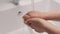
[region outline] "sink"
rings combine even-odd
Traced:
[[[19,1],[19,5],[17,7],[13,4],[12,3],[2,3],[2,4],[0,4],[0,34],[30,34],[30,33],[32,34],[31,32],[33,32],[33,34],[45,34],[45,32],[44,33],[38,33],[37,32],[31,29],[31,30],[27,26],[25,26],[22,16],[25,15],[27,12],[29,12],[29,11],[33,10],[33,7],[30,0],[30,1],[27,3],[27,0],[26,3],[24,1],[21,2],[21,1]],[[38,1],[35,0],[35,4],[34,5],[35,8],[34,9],[38,11],[43,11],[43,12],[47,12],[51,10],[60,9],[59,6],[60,6],[60,4],[55,2],[55,1],[51,1],[49,0],[47,1],[47,0],[38,0]],[[57,23],[58,26],[60,25],[57,23],[57,21],[54,21],[54,23],[53,23],[54,24],[54,23]],[[21,11],[21,14],[18,15],[18,12]],[[24,2],[22,3],[22,2]],[[24,3],[24,4],[23,3]],[[47,34],[47,33],[46,33]]]
[[[33,32],[26,27],[22,27],[24,28],[21,28],[11,32],[6,33],[9,34],[43,34],[43,33],[37,33],[37,32],[33,30]],[[46,32],[45,31],[44,34],[48,34]]]
[[[55,2],[60,3],[60,0],[54,0]]]
[[[14,4],[10,3],[0,3],[0,11],[5,11],[16,7]]]
[[[18,2],[20,3],[18,4],[23,6],[32,4],[33,2],[36,3],[43,1],[44,0],[21,0]]]

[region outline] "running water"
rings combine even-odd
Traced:
[[[36,10],[33,8],[35,8],[34,5],[34,0],[31,0],[32,4],[31,2],[32,6],[32,11]]]

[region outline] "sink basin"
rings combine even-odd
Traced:
[[[10,3],[0,3],[0,11],[5,11],[13,8],[16,7],[14,4]]]
[[[28,4],[26,0],[26,4],[23,0],[20,5],[20,1],[19,4],[17,7],[13,4],[11,3],[4,3],[0,4],[0,34],[30,34],[31,33],[32,34],[31,32],[33,31],[33,34],[45,34],[46,33],[37,33],[37,32],[31,29],[31,30],[27,27],[25,26],[22,16],[26,14],[28,12],[32,10],[33,10],[33,5],[32,7],[30,0]],[[35,0],[35,6],[34,4],[35,8],[34,9],[38,11],[49,12],[47,11],[53,10],[60,9],[59,6],[60,8],[60,4],[55,2],[56,1],[51,1],[51,2],[46,0],[45,2],[45,0],[40,2],[40,0],[37,1]],[[56,23],[59,27],[60,23],[59,25],[55,20],[53,24]],[[18,12],[21,11],[21,12],[18,16]],[[25,4],[22,3],[23,1],[24,3]]]
[[[46,32],[42,33],[38,33],[34,30],[32,28],[32,32],[28,27],[24,27],[22,28],[21,28],[11,32],[6,33],[9,34],[48,34]]]
[[[55,2],[60,3],[60,0],[54,0]]]
[[[19,5],[23,6],[32,4],[33,2],[36,3],[43,1],[44,0],[21,0],[20,2],[19,0]]]

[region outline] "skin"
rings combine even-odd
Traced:
[[[24,16],[23,16],[25,23],[31,27],[32,28],[36,30],[34,31],[40,32],[44,32],[45,31],[49,33],[50,34],[60,34],[60,27],[58,27],[46,21],[49,20],[60,20],[60,15],[59,17],[60,13],[59,11],[57,12],[58,11],[44,13],[42,12],[32,11],[28,13]],[[35,24],[37,25],[34,25]]]
[[[42,18],[48,20],[60,20],[60,16],[58,15],[60,15],[60,11],[56,11],[44,12],[32,11],[28,13],[22,18],[24,18],[28,16],[31,16],[29,17],[28,18],[36,18],[34,17],[38,18]],[[27,18],[26,18],[26,19],[27,19]]]

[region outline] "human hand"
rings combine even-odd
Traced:
[[[27,19],[28,20],[32,18],[37,18],[36,21],[37,19],[36,24],[35,22],[34,24],[35,20],[31,26],[31,28],[35,29],[37,32],[41,32],[45,31],[41,25],[37,25],[40,21],[39,22],[40,18],[44,18],[45,14],[46,13],[34,11],[32,11],[23,16],[24,20],[24,23],[27,23]],[[39,18],[39,19],[38,20],[38,18]],[[37,22],[38,22],[38,23],[37,24]],[[29,23],[29,25],[30,25],[30,24]]]
[[[24,20],[26,20],[30,18],[45,18],[46,14],[47,13],[35,11],[31,11],[29,12],[25,15],[23,16]]]
[[[40,33],[41,32],[45,32],[45,31],[41,23],[43,23],[43,19],[37,18],[31,18],[27,20],[26,21],[25,23],[29,26],[36,31]]]

